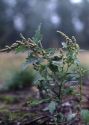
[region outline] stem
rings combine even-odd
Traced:
[[[52,92],[59,98],[59,94],[54,90],[52,88]]]
[[[82,96],[82,75],[80,71],[80,108],[81,108]]]
[[[43,48],[41,41],[40,43],[39,43],[41,48]]]
[[[62,95],[63,95],[62,91],[63,85],[63,80],[60,84],[59,93],[59,97],[60,105],[62,102]]]
[[[66,70],[63,76],[62,76],[60,85],[59,90],[59,95],[60,105],[62,102],[62,98],[63,92],[62,94],[63,84],[68,72],[68,70],[70,66],[68,65]],[[63,74],[64,70],[63,72],[64,68],[63,70],[64,65],[63,64],[62,71]]]

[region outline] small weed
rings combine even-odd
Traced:
[[[19,101],[18,97],[14,96],[8,96],[4,95],[6,96],[2,95],[4,96],[0,96],[0,101],[5,102],[7,104],[11,104],[19,102]]]
[[[2,89],[3,89],[7,91],[19,90],[25,88],[32,86],[33,80],[34,82],[35,75],[32,69],[30,70],[24,69],[26,70],[17,71],[14,73],[12,73],[12,75],[10,79],[6,81]]]
[[[79,100],[80,108],[81,110],[82,92],[82,79],[84,71],[82,67],[81,69],[79,58],[78,60],[79,49],[79,45],[76,43],[76,39],[74,37],[70,38],[62,32],[58,31],[58,33],[64,37],[65,41],[65,42],[62,43],[62,48],[57,49],[51,48],[45,49],[42,45],[42,41],[41,43],[42,37],[40,30],[41,27],[39,26],[37,31],[36,32],[36,33],[32,39],[27,39],[21,34],[22,41],[18,41],[10,46],[6,46],[6,48],[0,51],[5,51],[10,52],[8,51],[14,50],[17,52],[29,51],[28,52],[28,54],[26,60],[27,65],[33,65],[33,67],[37,75],[33,82],[33,76],[30,71],[30,75],[28,75],[28,72],[24,70],[24,71],[21,72],[16,74],[12,79],[12,80],[9,85],[8,83],[8,88],[14,90],[21,89],[25,87],[34,83],[39,89],[42,94],[46,96],[45,97],[43,101],[48,98],[47,102],[48,106],[47,107],[48,112],[49,110],[50,115],[52,118],[53,124],[56,125],[60,124],[61,121],[62,125],[64,123],[68,124],[70,123],[74,124],[75,121],[72,122],[73,119],[77,118],[77,114],[76,109],[74,113],[72,110],[71,110],[71,106],[69,102],[63,103],[65,101],[64,98],[71,96],[72,92],[73,94],[73,88],[72,90],[71,85],[65,84],[68,83],[68,79],[74,79],[75,73],[80,86],[80,88],[79,92],[80,96]],[[31,102],[32,105],[36,105],[40,103],[42,103],[35,100]],[[71,68],[75,66],[77,70],[69,70],[73,68]],[[69,108],[69,110],[67,113],[66,109],[65,107]],[[76,106],[78,104],[74,105],[74,109]],[[56,52],[58,52],[57,54],[56,56]],[[70,113],[70,109],[71,111],[71,115]],[[46,61],[46,63],[43,62]],[[30,82],[29,80],[30,78]]]

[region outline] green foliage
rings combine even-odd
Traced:
[[[89,67],[86,65],[80,65],[81,69],[82,69],[83,79],[88,79],[89,77]]]
[[[22,35],[22,40],[18,45],[13,47],[13,43],[12,46],[5,49],[3,50],[5,51],[12,50],[18,47],[23,45],[27,48],[28,52],[28,56],[26,59],[27,64],[32,65],[35,71],[37,76],[35,77],[34,82],[33,81],[32,77],[33,75],[30,73],[29,77],[31,82],[29,82],[29,80],[27,76],[28,73],[24,71],[19,74],[16,74],[16,78],[15,76],[12,81],[14,81],[15,85],[14,87],[10,84],[9,88],[16,89],[28,86],[28,83],[32,83],[33,82],[34,84],[35,85],[39,88],[40,92],[43,92],[44,90],[45,95],[44,93],[45,98],[49,98],[48,103],[48,109],[51,114],[53,117],[54,120],[56,118],[56,123],[60,122],[59,119],[59,115],[63,121],[64,117],[62,112],[61,112],[59,113],[57,106],[61,107],[63,101],[63,97],[70,96],[73,92],[73,90],[69,84],[67,87],[66,84],[67,82],[68,84],[68,79],[70,76],[72,80],[73,79],[75,74],[79,75],[78,76],[78,79],[80,83],[80,95],[82,94],[81,92],[82,86],[82,82],[81,77],[82,79],[82,73],[83,73],[79,65],[80,65],[78,58],[79,47],[74,37],[70,38],[67,36],[62,32],[58,31],[58,33],[62,35],[64,37],[65,41],[65,42],[62,43],[62,48],[58,49],[54,49],[50,48],[48,49],[44,49],[41,42],[42,39],[40,31],[40,25],[37,30],[36,33],[32,40],[29,38],[27,41]],[[74,70],[69,70],[74,68],[71,68],[75,66],[78,72],[74,72]],[[33,105],[41,103],[36,101],[34,102],[33,100]],[[65,87],[66,85],[66,89],[65,88]],[[81,101],[81,96],[80,99]],[[25,78],[24,76],[25,74]],[[61,113],[61,117],[60,114]],[[23,52],[23,49],[22,50]],[[56,116],[55,115],[56,113]]]
[[[21,89],[32,86],[33,80],[34,82],[35,74],[31,68],[30,70],[24,69],[26,70],[16,71],[14,74],[13,72],[11,78],[7,80],[3,87],[3,89],[7,90],[8,91],[18,90]]]
[[[57,103],[55,101],[51,101],[48,106],[49,111],[52,115],[56,109]]]
[[[39,45],[41,45],[42,36],[41,31],[41,24],[40,24],[33,38],[32,37],[33,42]]]
[[[40,99],[42,100],[35,99],[30,97],[27,101],[27,104],[31,106],[36,106],[45,102],[48,102],[50,100],[48,99]]]
[[[23,45],[22,46],[18,46],[16,49],[16,53],[23,52],[24,52],[28,49]]]
[[[81,115],[83,120],[86,125],[88,125],[89,123],[89,110],[87,110],[83,109],[82,111],[81,109]]]

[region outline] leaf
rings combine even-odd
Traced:
[[[38,71],[33,82],[35,85],[41,84],[39,82],[39,81],[44,80],[44,79]]]
[[[89,122],[89,110],[85,109],[83,109],[82,111],[81,109],[81,114],[82,118],[87,125]]]
[[[26,58],[28,63],[30,64],[35,63],[37,62],[38,58],[35,56],[33,56],[33,53],[29,53],[31,54],[27,56],[29,57]]]
[[[80,61],[77,59],[75,59],[74,63],[78,65],[80,64]]]
[[[15,50],[17,52],[15,53],[23,52],[27,51],[27,48],[23,45],[18,46]]]
[[[26,40],[22,33],[20,33],[20,36],[22,40]]]
[[[34,63],[34,64],[39,62],[39,63],[43,60],[39,58],[38,59],[35,55],[34,57],[32,53],[30,53],[26,59],[26,62],[21,65],[21,67],[23,70],[27,68],[28,68],[28,66]]]
[[[48,109],[51,114],[53,114],[56,108],[57,104],[55,101],[51,101],[48,106]]]
[[[63,61],[52,61],[52,64],[56,66],[62,65],[63,63]]]
[[[26,102],[29,104],[31,105],[29,106],[36,106],[40,104],[48,102],[50,99],[49,98],[45,99],[37,100],[38,99],[29,98],[31,99]]]
[[[67,120],[70,121],[76,117],[76,113],[72,113],[67,116]]]
[[[26,63],[21,64],[21,69],[24,70],[28,68],[29,66],[29,62],[24,62]]]
[[[71,87],[67,87],[69,88],[64,89],[64,94],[67,95],[72,95],[73,93],[73,88]]]
[[[32,39],[38,46],[39,42],[40,44],[42,39],[41,28],[41,23],[38,27],[38,29],[37,29],[35,34],[33,38]]]
[[[53,62],[50,62],[48,66],[51,71],[53,72],[57,72],[58,70],[58,64],[54,64]]]

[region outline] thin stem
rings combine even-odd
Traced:
[[[82,74],[80,72],[80,108],[81,108],[82,96]]]
[[[59,99],[61,105],[62,102],[62,92],[63,80],[60,85],[59,92]]]
[[[68,65],[66,70],[63,76],[62,76],[60,85],[59,90],[59,96],[60,104],[62,101],[62,97],[63,93],[62,92],[63,88],[63,84],[67,75],[69,67],[69,65]],[[62,74],[64,71],[63,70],[65,69],[62,68]],[[64,65],[63,66],[64,68]]]

